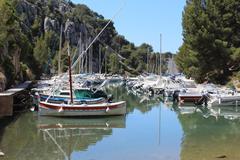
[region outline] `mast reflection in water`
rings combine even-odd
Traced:
[[[65,119],[67,118],[44,117],[39,117],[38,122],[39,122],[38,127],[46,147],[45,146],[46,152],[51,152],[56,154],[56,156],[59,156],[58,159],[71,159],[72,152],[82,151],[87,150],[90,145],[93,145],[99,141],[100,141],[105,137],[112,135],[112,128],[125,128],[125,116],[113,116],[115,117],[99,118],[86,118],[82,119],[76,118],[71,118]],[[49,147],[53,145],[57,146],[55,148]]]

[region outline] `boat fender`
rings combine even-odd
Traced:
[[[31,112],[34,112],[35,110],[35,106],[32,106],[30,109]]]
[[[1,150],[0,152],[0,157],[6,156],[5,155]]]
[[[110,110],[108,106],[106,109],[106,113],[107,112]]]
[[[203,94],[201,98],[196,102],[193,103],[196,105],[200,105],[205,104],[205,106],[207,106],[208,100],[208,95],[207,94]]]
[[[62,112],[63,110],[62,106],[58,111],[58,112]]]
[[[61,123],[57,123],[57,126],[61,128],[63,127]]]

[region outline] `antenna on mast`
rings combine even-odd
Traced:
[[[162,76],[162,64],[161,66],[162,59],[161,61],[162,57],[161,58],[162,50],[162,34],[160,34],[160,57],[159,55],[160,59],[160,74],[159,72],[160,76],[161,78]]]

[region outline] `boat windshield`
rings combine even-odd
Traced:
[[[89,90],[75,90],[74,93],[77,99],[78,98],[92,98],[92,92]]]

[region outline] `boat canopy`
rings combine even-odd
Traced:
[[[84,98],[93,98],[93,92],[91,90],[87,90],[86,88],[86,90],[82,90],[81,88],[81,90],[77,89],[73,91],[75,92],[74,93],[77,99]]]

